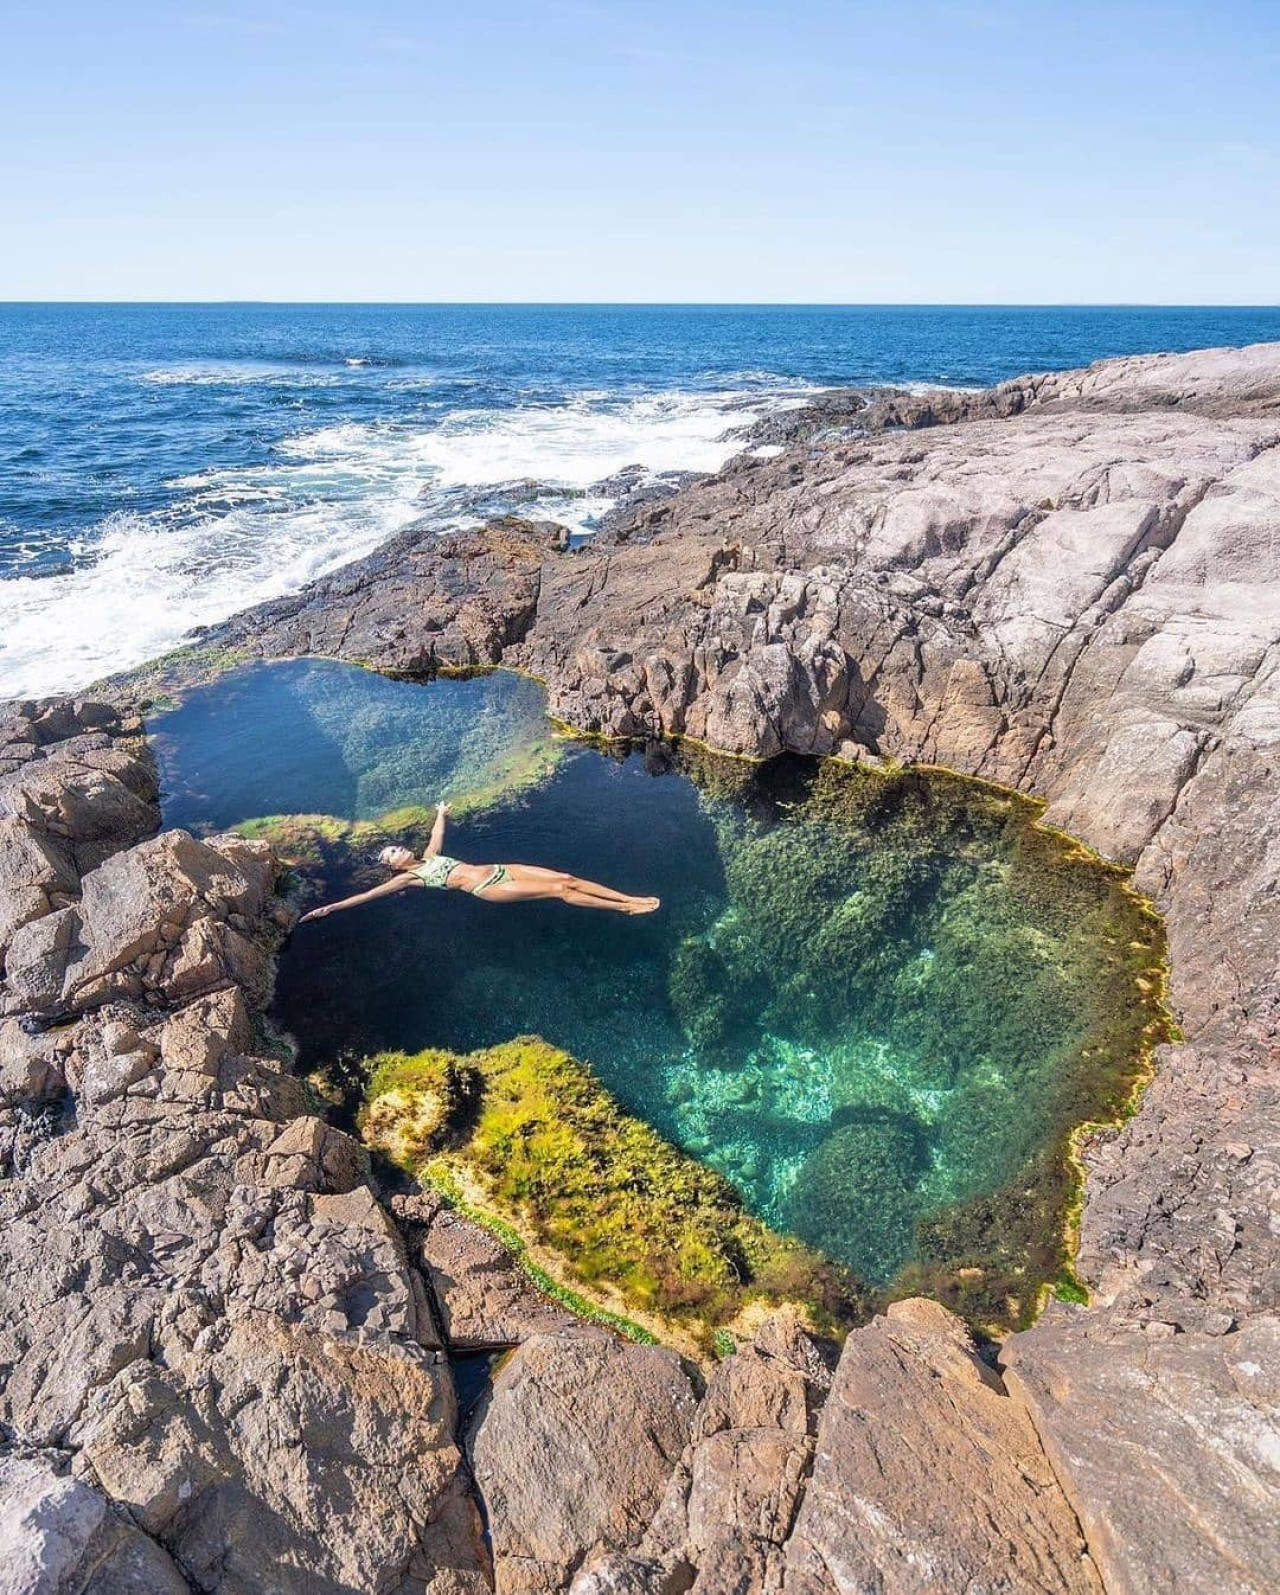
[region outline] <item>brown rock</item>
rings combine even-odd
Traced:
[[[479,1594],[488,1587],[477,1559],[478,1524],[458,1478],[451,1443],[453,1412],[450,1383],[422,1352],[369,1347],[283,1325],[263,1315],[212,1333],[195,1358],[167,1369],[137,1364],[100,1392],[74,1434],[84,1463],[147,1532],[167,1543],[201,1589],[214,1592],[260,1589],[268,1568],[273,1588],[283,1591],[424,1588],[438,1595]]]
[[[574,1595],[649,1588],[696,1589],[703,1595],[731,1595],[735,1591],[780,1590],[785,1570],[784,1548],[812,1465],[818,1410],[831,1384],[832,1349],[814,1340],[791,1314],[780,1313],[761,1328],[754,1341],[727,1359],[716,1370],[696,1414],[692,1434],[645,1535],[634,1551],[596,1554],[571,1585]]]
[[[501,1595],[562,1590],[589,1553],[635,1545],[649,1522],[672,1468],[687,1439],[695,1405],[694,1390],[675,1353],[654,1347],[631,1345],[606,1332],[583,1329],[570,1334],[533,1336],[515,1350],[500,1370],[478,1418],[470,1448],[477,1485],[485,1501],[494,1551],[496,1586]]]
[[[491,1233],[459,1216],[438,1197],[417,1195],[393,1199],[392,1207],[405,1230],[413,1255],[431,1280],[443,1332],[450,1345],[462,1348],[489,1348],[515,1345],[535,1335],[578,1328],[581,1321],[537,1290],[510,1252]]]
[[[1109,1595],[1151,1595],[1177,1588],[1259,1595],[1280,1587],[1280,1452],[1280,1318],[1256,1317],[1237,1334],[1178,1334],[1173,1324],[1147,1323],[1161,1334],[1140,1336],[1079,1313],[1012,1337],[1005,1347],[1008,1387],[1028,1411],[1082,1526]]]
[[[812,1476],[786,1552],[787,1592],[906,1592],[984,1590],[1042,1595],[1050,1591],[1098,1592],[1101,1586],[1072,1513],[1024,1410],[1006,1394],[997,1375],[976,1356],[961,1323],[940,1306],[920,1299],[894,1304],[886,1316],[849,1335],[820,1424]]]

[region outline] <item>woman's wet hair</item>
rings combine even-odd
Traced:
[[[393,856],[404,851],[403,846],[392,844],[381,849],[377,856],[378,863],[386,867],[394,867],[394,860]]]

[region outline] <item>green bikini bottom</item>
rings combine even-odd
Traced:
[[[469,889],[472,895],[480,895],[490,887],[504,883],[510,880],[509,870],[504,865],[495,865],[488,876],[475,886]]]
[[[425,886],[432,888],[443,888],[448,886],[450,877],[462,862],[438,853],[425,859],[411,871]],[[491,887],[509,881],[511,877],[506,866],[495,865],[481,882],[469,889],[472,895],[479,895]]]

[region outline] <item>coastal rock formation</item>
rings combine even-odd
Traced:
[[[22,922],[0,946],[6,973],[0,1047],[0,1415],[3,1435],[54,1460],[0,1451],[0,1521],[10,1524],[24,1589],[256,1590],[268,1565],[278,1591],[370,1589],[455,1595],[489,1588],[487,1558],[454,1429],[454,1393],[419,1277],[408,1263],[398,1232],[367,1186],[363,1149],[314,1115],[306,1088],[264,1051],[257,1012],[269,993],[272,953],[289,912],[270,895],[274,868],[266,847],[226,838],[206,845],[179,831],[136,841],[158,823],[150,758],[129,727],[98,708],[79,706],[52,725],[48,708],[29,704],[8,724],[11,745],[38,748],[1,779],[9,858],[56,857],[57,879],[19,877],[13,891],[45,894],[22,899]],[[70,800],[49,776],[67,768]],[[85,723],[104,726],[85,747]]]
[[[788,1590],[811,1592],[878,1587],[887,1591],[919,1589],[922,1565],[936,1587],[959,1590],[979,1586],[995,1575],[1008,1591],[1097,1591],[1099,1583],[1075,1520],[1022,1408],[1007,1395],[997,1374],[976,1357],[961,1325],[935,1303],[917,1300],[896,1304],[885,1317],[850,1336],[820,1420],[817,1461],[787,1548]]]
[[[582,729],[618,735],[685,734],[740,753],[810,752],[940,763],[1044,796],[1049,820],[1126,865],[1168,918],[1173,999],[1186,1044],[1162,1049],[1143,1111],[1122,1132],[1092,1137],[1079,1269],[1093,1289],[1091,1365],[1102,1389],[1156,1333],[1240,1332],[1277,1302],[1274,1210],[1280,1002],[1274,950],[1280,943],[1280,544],[1280,346],[1108,361],[1086,371],[1022,379],[986,394],[879,396],[853,417],[864,430],[825,447],[739,460],[666,502],[640,506],[589,548],[560,556],[511,525],[438,541],[421,531],[351,573],[355,602],[323,585],[227,624],[207,640],[266,657],[314,647],[395,670],[468,654],[461,607],[442,602],[475,568],[487,570],[490,636],[503,635],[502,660],[546,677],[553,712]],[[1117,1539],[1108,1566],[1116,1588],[1178,1581],[1178,1545]],[[1147,1449],[1130,1452],[1154,1520],[1184,1510],[1160,1458],[1171,1433],[1153,1422]],[[1083,1522],[1105,1522],[1104,1469],[1082,1469],[1064,1480]],[[1096,1425],[1095,1399],[1078,1382],[1059,1395],[1061,1425],[1084,1431]],[[1235,1463],[1201,1444],[1205,1510]],[[395,591],[400,630],[380,642],[369,624],[384,591]],[[1087,1332],[1046,1325],[1027,1334],[1017,1355],[1030,1359],[1038,1338]],[[1250,1483],[1274,1509],[1278,1481],[1260,1469]],[[1241,1580],[1224,1559],[1219,1581]]]
[[[0,722],[0,1515],[21,1589],[263,1590],[340,1591],[444,1595],[497,1588],[588,1592],[950,1590],[1264,1591],[1277,1580],[1266,1531],[1280,1507],[1275,1461],[1277,1096],[1280,1092],[1280,787],[1280,346],[1116,362],[973,395],[877,396],[843,416],[864,430],[767,459],[746,457],[669,499],[636,503],[594,544],[571,554],[543,528],[509,522],[443,538],[415,530],[348,570],[206,634],[205,648],[264,658],[313,651],[409,673],[504,662],[545,676],[554,712],[583,729],[622,735],[683,733],[741,753],[812,752],[939,762],[1043,796],[1050,821],[1127,864],[1167,917],[1181,1044],[1162,1048],[1141,1112],[1122,1130],[1090,1136],[1078,1269],[1093,1292],[1089,1308],[1056,1307],[987,1363],[942,1308],[909,1302],[849,1337],[837,1367],[795,1325],[776,1320],[717,1369],[702,1401],[672,1355],[539,1317],[497,1247],[457,1234],[419,1193],[380,1202],[358,1144],[331,1126],[271,1049],[260,1016],[288,910],[273,897],[273,864],[265,847],[156,830],[155,781],[136,722],[94,703],[20,703]],[[484,1344],[522,1341],[462,1438],[443,1344]]]

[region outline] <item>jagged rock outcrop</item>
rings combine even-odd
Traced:
[[[557,542],[545,527],[525,521],[493,522],[480,538],[467,531],[443,538],[410,529],[370,555],[297,594],[272,601],[245,630],[235,620],[204,633],[208,647],[259,650],[252,636],[260,624],[271,631],[281,655],[315,654],[361,660],[408,673],[495,665],[524,633],[535,614],[543,554]]]
[[[845,1595],[873,1589],[883,1595],[985,1589],[1016,1595],[1098,1595],[1102,1588],[1076,1519],[1022,1405],[1010,1396],[997,1373],[978,1358],[960,1321],[936,1303],[917,1299],[900,1303],[848,1338],[833,1375],[826,1350],[785,1319],[772,1324],[718,1370],[699,1409],[690,1442],[649,1529],[632,1553],[596,1556],[572,1583],[572,1595],[617,1595],[661,1589],[719,1595],[755,1590],[780,1595]]]
[[[793,1318],[780,1316],[716,1370],[694,1419],[690,1438],[650,1524],[629,1552],[597,1552],[573,1581],[572,1595],[623,1595],[630,1591],[697,1589],[700,1595],[727,1595],[736,1590],[777,1590],[782,1587],[787,1542],[814,1464],[820,1410],[832,1383],[833,1348],[812,1339]]]
[[[56,1451],[65,1464],[55,1479],[19,1454],[0,1469],[0,1521],[13,1527],[5,1559],[32,1588],[237,1591],[368,1591],[461,1595],[489,1588],[488,1560],[455,1431],[454,1391],[420,1277],[408,1262],[398,1230],[370,1191],[363,1148],[316,1117],[305,1087],[265,1050],[258,1013],[270,990],[273,953],[289,911],[271,896],[274,866],[264,845],[171,833],[136,841],[158,822],[149,759],[126,725],[83,705],[52,724],[47,707],[21,707],[11,742],[40,751],[18,761],[0,785],[14,858],[61,846],[58,882],[36,882],[45,904],[23,897],[22,921],[5,942],[0,1058],[0,1425],[14,1443]],[[71,802],[49,774],[67,770]],[[108,727],[85,746],[84,723]]]

